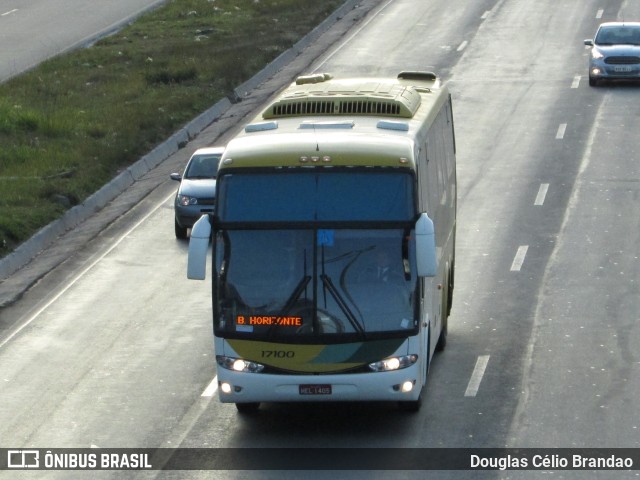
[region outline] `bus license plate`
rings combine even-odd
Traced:
[[[299,385],[299,395],[332,395],[332,386],[329,384],[309,384],[307,385]]]

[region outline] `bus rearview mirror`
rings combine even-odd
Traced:
[[[436,251],[435,234],[433,222],[426,213],[422,213],[416,223],[415,229],[416,239],[416,247],[417,275],[423,277],[432,277],[436,275],[437,268]]]
[[[207,255],[211,233],[211,226],[208,215],[203,215],[192,227],[189,244],[187,274],[188,279],[203,280],[206,278],[206,271]]]

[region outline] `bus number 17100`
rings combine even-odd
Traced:
[[[272,350],[262,350],[262,358],[292,358],[296,355],[294,351]]]

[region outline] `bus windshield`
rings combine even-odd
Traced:
[[[380,335],[409,334],[417,328],[416,301],[415,245],[405,228],[373,229],[260,229],[218,230],[214,240],[214,325],[217,336],[296,342],[327,342]]]
[[[227,173],[221,177],[218,185],[217,216],[221,222],[289,222],[356,221],[360,222],[375,221],[409,221],[414,217],[413,178],[408,169],[376,168],[337,170],[327,168],[319,170],[311,168],[306,170],[296,169],[289,171],[279,169],[273,172]]]

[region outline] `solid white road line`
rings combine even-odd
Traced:
[[[67,284],[64,288],[48,301],[21,325],[4,339],[0,344],[0,349],[10,341],[32,322],[43,312],[56,301],[68,290],[91,270],[96,265],[116,248],[126,238],[160,208],[176,195],[174,191],[167,198],[157,205],[146,215],[125,233],[110,247],[98,257]]]
[[[0,16],[7,16],[18,11],[18,9],[13,9],[4,13],[0,14]]]
[[[466,397],[475,397],[477,393],[484,374],[490,357],[489,355],[483,355],[478,357],[475,366],[464,395]]]
[[[369,25],[372,21],[376,19],[378,15],[384,15],[383,11],[395,0],[389,0],[377,10],[378,11],[367,20],[355,31],[344,41],[336,48],[325,58],[320,62],[315,70],[316,72],[336,54],[342,50],[344,46],[348,43],[355,37],[359,34],[359,32]]]
[[[216,375],[201,395],[201,397],[212,397],[216,392],[218,388],[218,379],[217,375]]]

